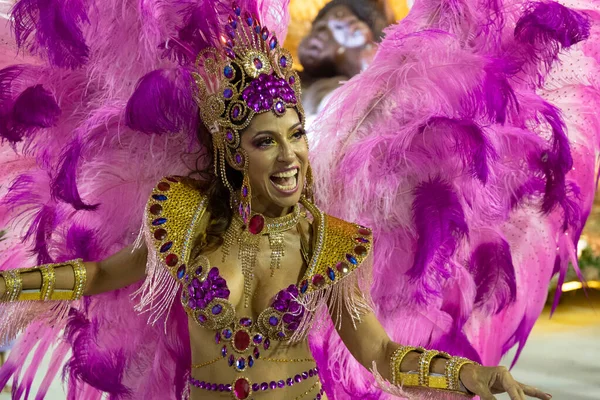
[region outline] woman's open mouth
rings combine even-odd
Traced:
[[[291,169],[271,175],[270,179],[273,185],[277,190],[286,194],[290,194],[295,192],[298,187],[298,177],[299,169],[300,168],[296,167]]]

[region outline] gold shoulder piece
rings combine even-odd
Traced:
[[[313,255],[304,277],[300,284],[300,293],[305,294],[313,292],[335,284],[358,268],[370,253],[372,245],[372,234],[371,230],[363,226],[347,222],[323,213],[313,204],[304,199],[303,204],[313,216],[316,233],[314,238]]]
[[[172,275],[177,278],[185,273],[185,262],[189,259],[193,244],[194,233],[206,209],[207,201],[206,197],[195,188],[185,182],[179,177],[165,177],[154,188],[146,206],[146,217],[147,233],[156,253],[167,267]]]

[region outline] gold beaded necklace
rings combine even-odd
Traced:
[[[274,218],[269,218],[257,213],[252,213],[247,227],[241,217],[235,212],[231,223],[224,236],[224,241],[222,249],[223,258],[221,262],[225,262],[229,254],[231,246],[237,241],[238,245],[238,258],[242,264],[242,271],[244,278],[244,303],[246,308],[248,307],[254,278],[254,270],[261,237],[267,236],[269,241],[271,252],[271,259],[270,266],[272,277],[281,266],[281,260],[285,255],[285,250],[284,233],[289,230],[297,226],[301,214],[299,205],[297,203],[293,208],[292,212],[282,217]]]

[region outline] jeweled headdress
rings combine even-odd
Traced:
[[[246,157],[240,146],[241,131],[249,125],[256,114],[271,111],[280,116],[284,114],[288,108],[294,108],[304,123],[304,112],[300,102],[300,82],[297,74],[292,67],[293,60],[289,52],[279,46],[278,39],[254,16],[246,12],[242,15],[241,7],[235,6],[225,29],[226,36],[221,37],[222,46],[204,49],[197,57],[194,78],[198,88],[196,101],[199,105],[202,120],[211,133],[214,147],[216,172],[228,188],[234,191],[225,174],[225,163],[242,170],[248,167]],[[248,197],[249,186],[245,183],[242,188],[242,197]],[[245,218],[250,214],[249,205],[243,205],[239,206],[248,208],[240,211]]]

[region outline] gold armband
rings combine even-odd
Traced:
[[[0,301],[4,302],[27,301],[48,301],[59,300],[64,301],[77,300],[82,297],[86,282],[86,269],[81,259],[70,261],[69,262],[43,265],[38,267],[12,270],[5,271],[0,274],[4,279],[6,287],[6,293]],[[55,290],[56,277],[55,268],[71,266],[74,274],[74,286],[72,290]],[[26,273],[37,272],[39,271],[42,277],[42,284],[40,290],[31,290],[23,291],[23,284],[21,274]]]
[[[406,347],[399,347],[393,354],[391,360],[391,380],[394,385],[405,387],[420,387],[432,389],[445,390],[467,394],[461,387],[459,377],[460,369],[467,364],[478,364],[465,358],[453,357],[446,353],[433,350],[426,350],[422,348]],[[401,371],[401,367],[402,361],[410,351],[416,351],[421,353],[418,362],[418,373],[405,373]],[[447,359],[444,375],[432,375],[430,370],[432,361],[439,357]]]

